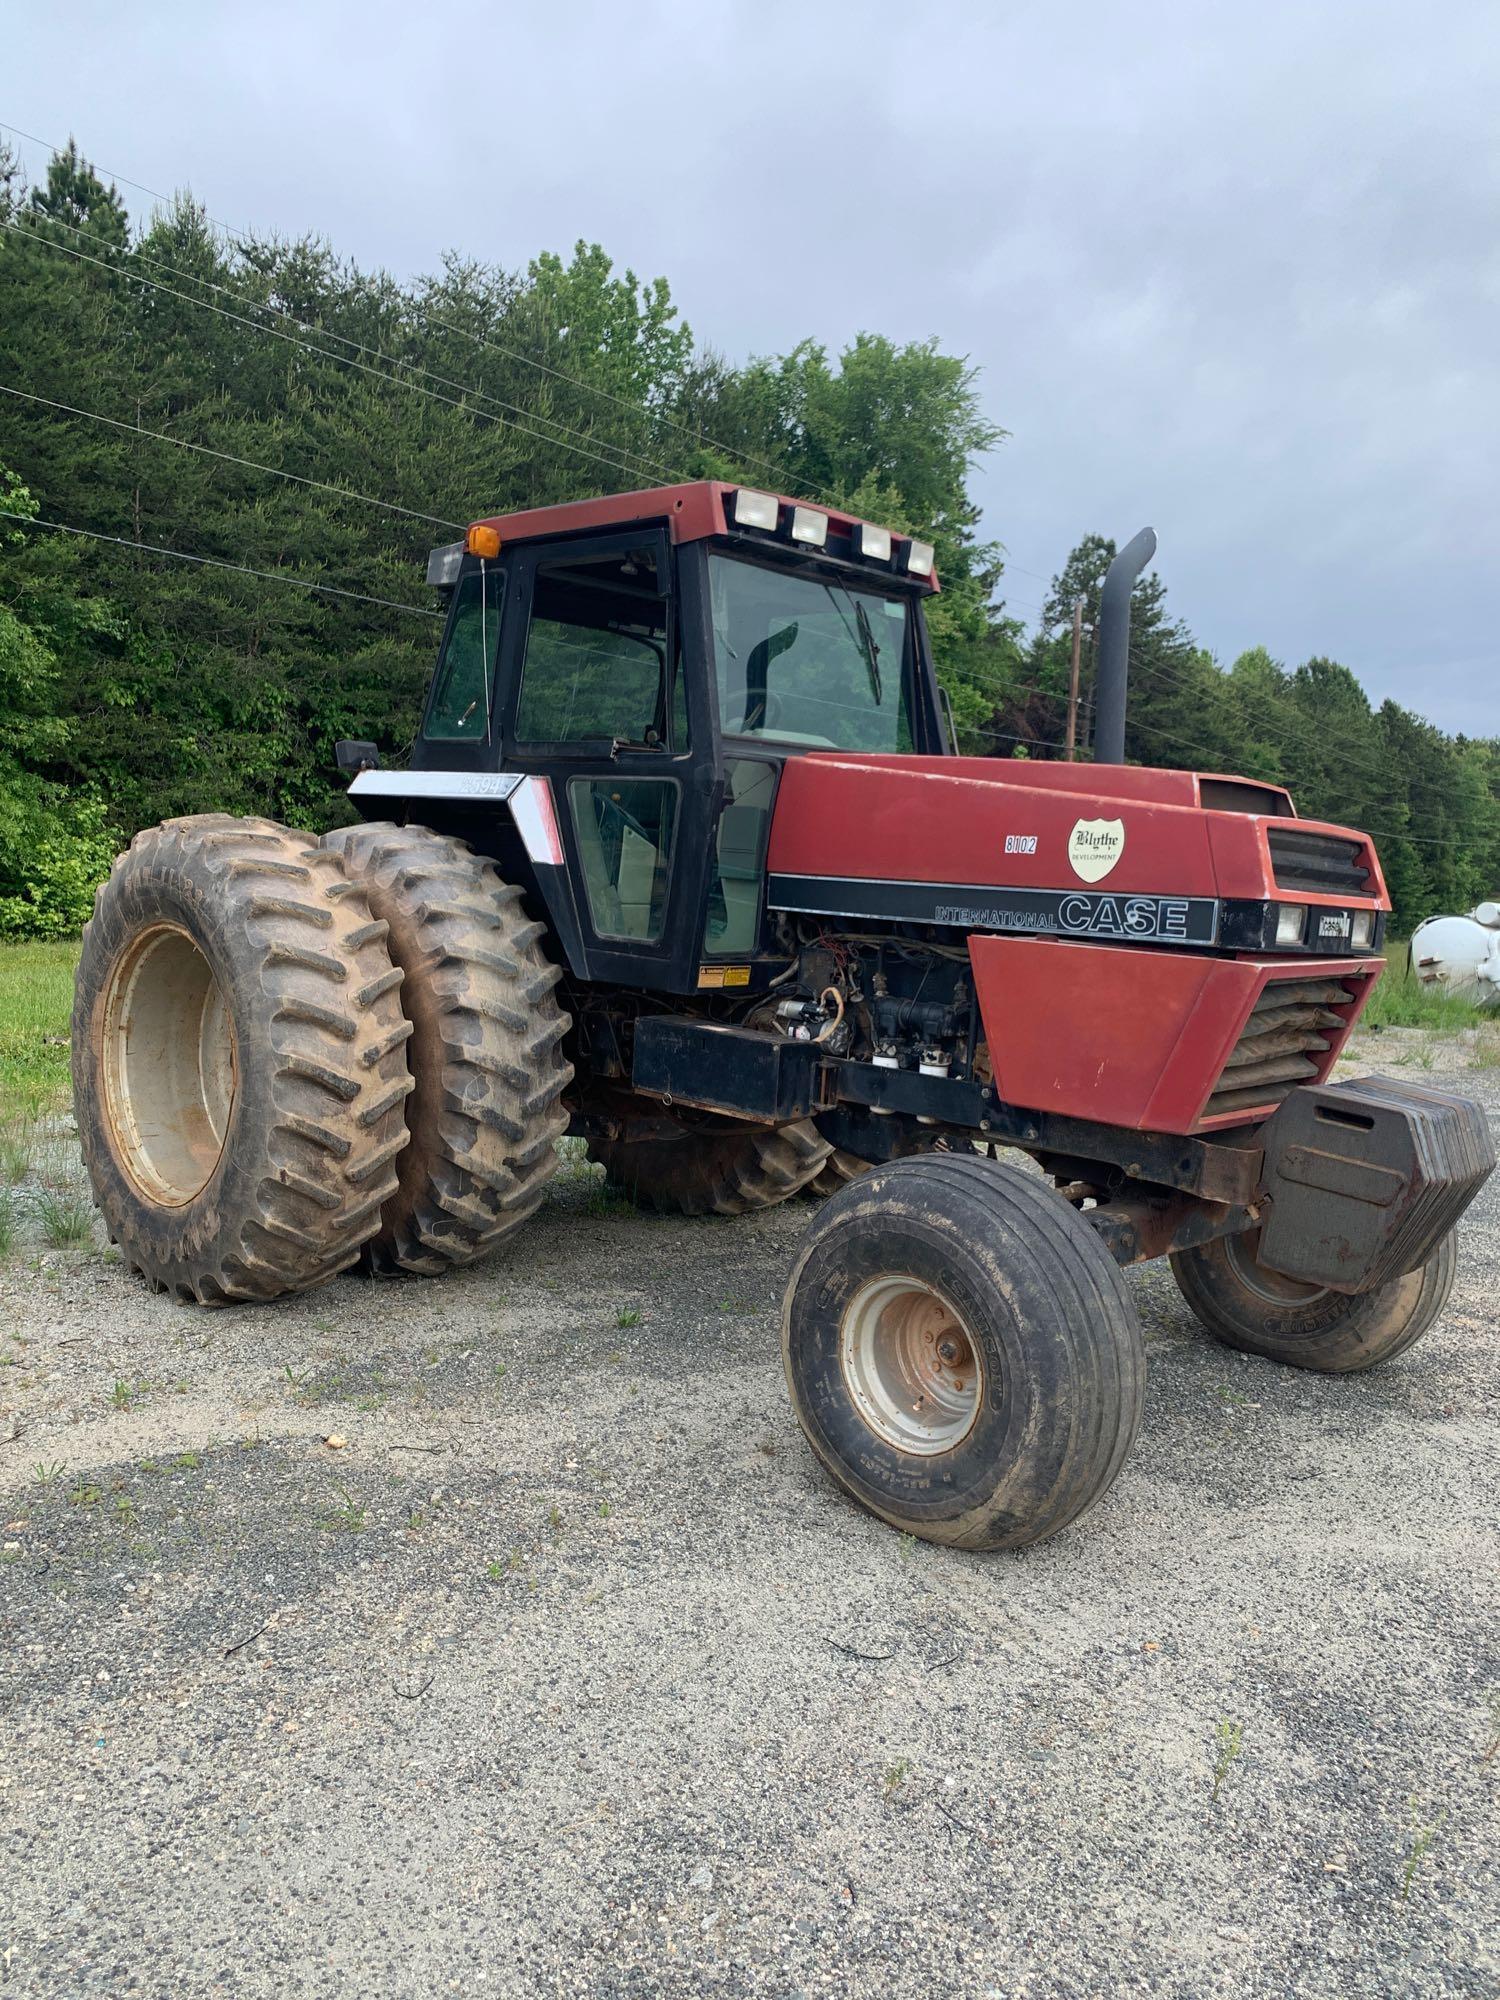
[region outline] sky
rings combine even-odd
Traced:
[[[1500,735],[1495,570],[1500,541],[1500,13],[1493,4],[1156,4],[798,6],[674,0],[426,10],[388,4],[207,7],[176,0],[42,7],[0,9],[0,121],[57,143],[72,135],[100,170],[167,191],[188,185],[213,216],[240,228],[324,233],[341,253],[404,276],[436,269],[446,248],[511,267],[585,237],[643,276],[664,275],[697,338],[736,360],[814,338],[836,352],[862,330],[940,345],[973,361],[986,414],[1010,435],[973,473],[985,533],[1007,549],[1006,601],[1028,624],[1075,541],[1154,525],[1169,606],[1224,663],[1257,643],[1288,664],[1322,653],[1449,730]],[[46,154],[17,141],[35,177]]]

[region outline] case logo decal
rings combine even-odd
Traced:
[[[1125,843],[1125,829],[1121,820],[1080,820],[1074,824],[1068,840],[1068,859],[1073,870],[1080,879],[1090,883],[1100,881],[1110,873],[1122,855]]]

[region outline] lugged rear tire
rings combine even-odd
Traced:
[[[1139,1428],[1145,1386],[1145,1346],[1123,1276],[1092,1227],[1040,1179],[976,1155],[929,1153],[870,1170],[823,1206],[788,1281],[783,1312],[783,1359],[795,1411],[816,1456],[843,1491],[887,1522],[926,1540],[973,1549],[1019,1548],[1059,1531],[1108,1491]]]
[[[809,1119],[781,1126],[683,1127],[680,1138],[622,1141],[589,1140],[588,1157],[605,1165],[607,1180],[640,1205],[666,1214],[736,1216],[777,1205],[811,1186],[825,1166],[833,1149]]]
[[[1241,1236],[1217,1239],[1170,1256],[1171,1269],[1185,1300],[1206,1331],[1225,1345],[1288,1365],[1328,1373],[1359,1372],[1382,1364],[1405,1352],[1431,1328],[1446,1304],[1458,1267],[1456,1234],[1450,1232],[1422,1266],[1372,1291],[1350,1295],[1285,1279],[1256,1264],[1254,1252],[1258,1231]]]
[[[374,1270],[434,1275],[489,1253],[533,1213],[558,1162],[556,1143],[568,1123],[560,1101],[573,1072],[560,1047],[571,1024],[554,991],[562,974],[540,951],[546,927],[525,915],[520,889],[504,882],[492,864],[461,840],[419,826],[367,823],[331,832],[323,842],[389,929],[388,948],[405,975],[402,1003],[414,1029],[408,1055],[416,1089],[406,1112],[413,1142],[398,1164],[399,1183],[367,1254]]]
[[[77,1127],[96,1200],[127,1264],[159,1289],[205,1304],[269,1299],[319,1283],[356,1263],[396,1185],[396,1162],[407,1141],[403,1106],[412,1086],[404,1051],[410,1032],[400,1008],[401,974],[387,954],[385,926],[315,838],[266,820],[206,815],[173,820],[138,834],[100,889],[84,934],[75,987],[72,1052]]]

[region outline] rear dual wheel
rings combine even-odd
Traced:
[[[783,1357],[794,1407],[814,1452],[834,1480],[860,1504],[895,1526],[932,1541],[972,1548],[1018,1548],[1058,1531],[1108,1491],[1139,1428],[1145,1377],[1144,1348],[1122,1275],[1089,1223],[1036,1178],[978,1156],[933,1153],[869,1170],[826,1204],[809,1232],[787,1288],[783,1313]]]
[[[173,820],[138,835],[101,888],[84,934],[75,988],[72,1039],[77,1126],[98,1205],[129,1266],[158,1288],[206,1304],[266,1299],[314,1285],[357,1262],[397,1185],[396,1161],[408,1140],[403,1108],[411,1089],[399,972],[386,952],[386,927],[315,839],[265,820],[209,815]]]
[[[778,1205],[809,1187],[826,1167],[833,1150],[809,1119],[775,1127],[741,1124],[707,1127],[685,1125],[670,1137],[619,1141],[590,1140],[588,1157],[604,1165],[608,1181],[639,1205],[667,1214],[734,1216]]]

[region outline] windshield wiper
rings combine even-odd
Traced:
[[[880,650],[862,600],[855,598],[854,602],[860,645],[868,670],[871,688],[876,705],[881,705],[883,698],[881,677],[878,664]]]

